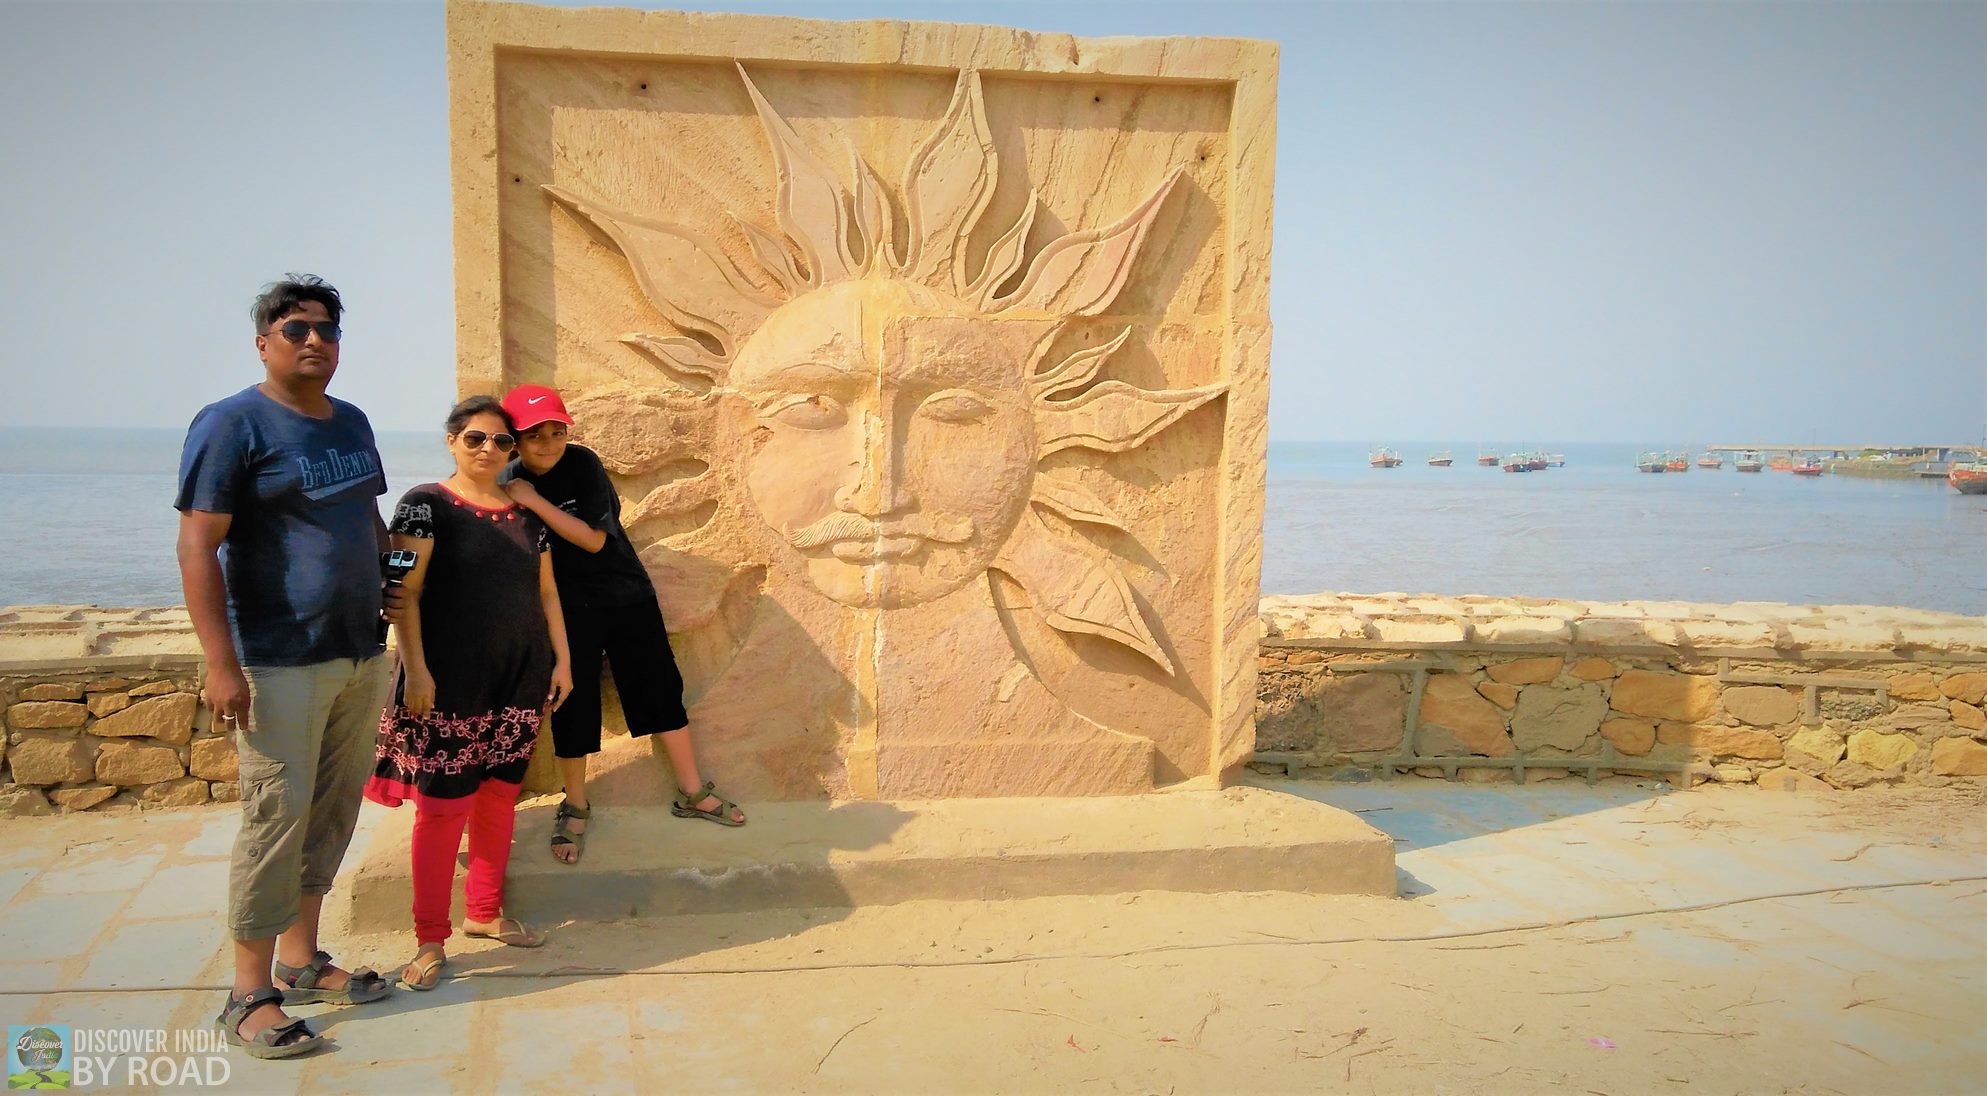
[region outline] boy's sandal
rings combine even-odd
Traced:
[[[441,972],[446,965],[446,956],[439,945],[421,945],[414,958],[401,972],[400,984],[414,991],[431,991],[439,986]]]
[[[216,1020],[216,1027],[230,1045],[242,1048],[249,1057],[260,1059],[284,1059],[310,1053],[324,1044],[324,1037],[312,1032],[304,1019],[299,1018],[265,1028],[252,1037],[242,1037],[239,1027],[254,1011],[266,1004],[283,1005],[284,993],[273,988],[254,990],[245,997],[237,998],[230,992],[226,1005]]]
[[[543,946],[547,939],[546,934],[533,929],[518,919],[501,915],[496,923],[496,931],[485,932],[471,929],[465,925],[463,932],[468,936],[495,940],[508,946],[524,948],[535,948]]]
[[[718,793],[713,782],[707,780],[696,793],[684,791],[672,802],[671,813],[678,818],[702,818],[721,825],[735,827],[745,825],[744,817],[732,818],[733,812],[738,811],[737,804],[725,798]],[[707,810],[699,809],[694,805],[706,798],[715,798],[719,801],[717,807]]]
[[[589,821],[591,817],[590,808],[575,807],[563,799],[555,814],[554,830],[549,844],[555,858],[564,863],[577,864],[584,851],[586,831],[572,832],[568,828],[571,820]],[[556,855],[561,846],[572,846],[576,849],[570,861]]]
[[[391,984],[371,968],[349,972],[346,985],[334,989],[322,986],[324,975],[332,965],[332,956],[321,950],[315,952],[311,962],[302,966],[293,966],[277,961],[273,964],[276,976],[291,986],[284,991],[287,1000],[296,1003],[363,1004],[381,999],[391,993]]]

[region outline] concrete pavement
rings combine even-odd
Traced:
[[[1264,780],[1264,787],[1348,809],[1395,837],[1402,898],[1161,892],[709,914],[556,927],[553,943],[534,953],[457,940],[443,988],[355,1008],[301,1007],[338,1045],[305,1061],[267,1064],[229,1053],[226,1090],[247,1092],[842,1091],[904,1092],[1207,1091],[1540,1092],[1958,1092],[1987,1076],[1977,1025],[1987,1003],[1987,817],[1977,791],[1807,797],[1710,787],[1683,793],[1625,783],[1478,788],[1412,781],[1348,786]],[[0,822],[0,1015],[6,1023],[176,1032],[209,1025],[224,983],[222,908],[233,809]],[[413,951],[410,933],[326,940],[341,959],[392,970]],[[369,806],[350,863],[356,863],[384,813]],[[519,857],[544,857],[543,834],[521,827]]]

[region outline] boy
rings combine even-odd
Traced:
[[[637,737],[659,732],[679,782],[698,788],[679,795],[670,808],[677,817],[706,819],[727,826],[744,825],[745,814],[699,777],[681,685],[653,586],[620,522],[620,500],[599,458],[587,448],[567,442],[571,418],[556,390],[542,385],[520,385],[500,401],[515,423],[518,459],[506,488],[513,500],[538,516],[551,531],[554,574],[564,612],[575,689],[551,723],[566,798],[556,813],[550,851],[565,864],[579,862],[591,809],[586,794],[586,758],[601,748],[600,674],[604,657],[613,674],[630,734]]]

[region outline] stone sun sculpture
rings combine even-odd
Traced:
[[[557,185],[544,188],[559,204],[603,234],[629,263],[640,290],[678,333],[623,335],[699,404],[737,397],[742,481],[782,567],[835,602],[861,609],[898,609],[935,601],[997,570],[1022,588],[1035,612],[1055,630],[1103,637],[1140,653],[1170,676],[1177,672],[1114,558],[1074,531],[1077,524],[1125,529],[1103,502],[1078,483],[1036,469],[1043,457],[1072,447],[1114,454],[1135,448],[1225,390],[1225,385],[1153,391],[1096,376],[1132,330],[1043,364],[1068,319],[1103,314],[1125,285],[1146,234],[1185,170],[1177,167],[1141,204],[1110,225],[1066,234],[1027,256],[1025,246],[1041,200],[1036,193],[973,270],[967,245],[994,196],[998,162],[977,72],[963,72],[942,122],[909,159],[900,188],[905,239],[877,174],[851,149],[851,187],[801,140],[739,68],[772,152],[778,178],[775,233],[729,212],[761,269],[742,269],[711,239],[690,228],[610,208]],[[630,510],[631,521],[717,498],[709,483],[702,500],[692,485],[666,485]],[[625,474],[656,465],[627,450],[655,448],[633,437],[618,454],[603,433],[589,431],[611,467]]]

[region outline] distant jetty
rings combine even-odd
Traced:
[[[1819,460],[1829,474],[1893,479],[1924,478],[1944,479],[1950,463],[1982,460],[1987,454],[1987,448],[1973,445],[1866,445],[1745,443],[1736,445],[1714,445],[1705,447],[1705,453],[1757,453],[1786,458],[1790,465],[1798,465],[1811,458]]]

